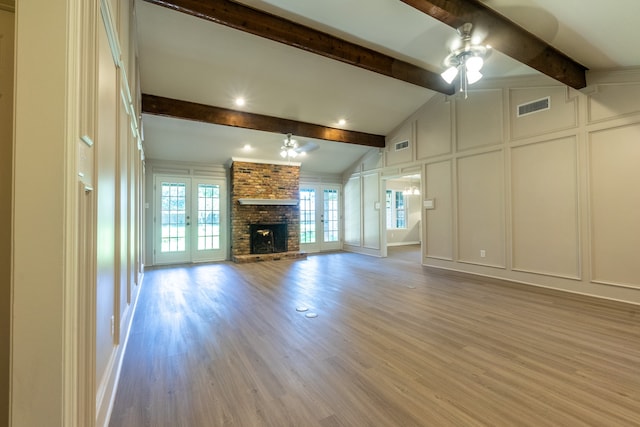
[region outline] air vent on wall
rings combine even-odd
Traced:
[[[395,151],[398,151],[406,149],[409,147],[409,141],[407,140],[401,142],[395,143]]]
[[[540,99],[523,104],[517,105],[517,117],[521,117],[542,111],[549,110],[550,108],[550,97],[547,97]]]

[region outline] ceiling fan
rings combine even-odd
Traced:
[[[483,75],[480,71],[484,64],[484,59],[490,55],[491,51],[491,46],[487,45],[482,45],[472,38],[473,23],[466,23],[457,29],[459,37],[455,44],[452,44],[452,49],[448,56],[444,59],[443,63],[446,69],[440,76],[450,85],[458,75],[459,77],[459,91],[464,93],[465,99],[467,98],[468,85],[474,84],[481,79]]]
[[[304,155],[309,152],[313,151],[319,148],[318,144],[312,141],[300,142],[292,138],[292,134],[289,132],[283,142],[283,144],[280,148],[280,153],[281,157],[290,159],[295,158],[300,154]]]

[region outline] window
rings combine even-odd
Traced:
[[[386,190],[386,223],[387,229],[406,229],[406,201],[404,195],[401,191],[391,190]]]

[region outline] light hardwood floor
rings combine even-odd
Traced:
[[[312,255],[306,260],[238,264],[226,263],[151,270],[146,273],[126,353],[111,420],[111,427],[168,426],[299,426],[640,426],[640,307],[605,302],[517,285],[435,273],[401,258],[381,259],[348,253]],[[309,318],[295,308],[306,306],[319,317]]]

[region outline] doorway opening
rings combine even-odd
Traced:
[[[384,228],[383,238],[385,243],[383,256],[396,256],[421,262],[422,226],[422,181],[420,172],[401,176],[384,179],[384,218],[383,222]]]

